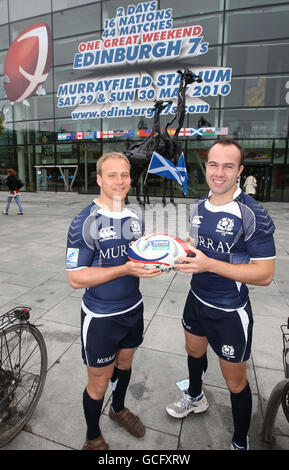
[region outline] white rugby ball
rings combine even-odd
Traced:
[[[166,270],[171,269],[176,262],[178,257],[185,257],[190,253],[190,249],[183,240],[169,235],[161,234],[153,234],[151,235],[147,235],[140,238],[134,242],[129,246],[128,255],[129,260],[138,263],[144,263],[146,269],[152,269],[156,267],[162,270]]]

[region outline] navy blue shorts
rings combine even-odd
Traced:
[[[105,316],[98,318],[85,313],[81,309],[81,326],[82,356],[83,360],[86,365],[92,367],[104,367],[114,362],[119,349],[135,348],[141,344],[143,340],[143,331],[144,327],[143,318],[143,302],[138,307],[126,313],[113,316]]]
[[[183,327],[189,333],[207,338],[212,348],[219,357],[230,362],[240,362],[247,361],[250,356],[252,339],[253,321],[251,306],[249,300],[244,308],[240,308],[232,311],[226,311],[207,306],[197,299],[190,290],[184,309],[183,318]]]

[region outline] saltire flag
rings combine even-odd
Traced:
[[[185,160],[183,152],[182,152],[178,161],[176,167],[180,174],[182,179],[183,191],[183,192],[186,196],[187,193],[188,177]]]
[[[147,172],[148,173],[146,174],[151,173],[170,179],[175,180],[178,184],[182,185],[182,179],[181,175],[175,165],[168,160],[167,159],[156,152],[154,152],[151,159]]]

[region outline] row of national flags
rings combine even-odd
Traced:
[[[58,140],[61,141],[84,140],[103,139],[119,137],[131,138],[134,137],[147,137],[151,135],[152,129],[130,129],[128,130],[112,130],[92,131],[80,132],[58,133]],[[206,136],[221,135],[228,135],[228,127],[205,127],[201,128],[181,128],[179,134],[180,137]],[[168,134],[172,137],[175,133],[177,128],[168,128]]]
[[[147,172],[153,174],[166,178],[174,180],[183,187],[183,192],[185,195],[187,194],[188,176],[183,152],[182,152],[176,165],[176,166],[170,161],[161,155],[156,152],[154,152],[151,159]]]

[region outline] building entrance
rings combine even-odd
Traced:
[[[256,200],[263,201],[269,201],[270,199],[271,186],[272,174],[272,165],[259,165],[249,164],[251,165],[246,165],[242,174],[241,185],[242,189],[247,176],[252,175],[256,178],[257,182],[256,195]]]
[[[78,165],[35,165],[36,173],[36,190],[39,191],[66,191],[64,192],[74,191],[74,185],[75,181],[78,171]]]

